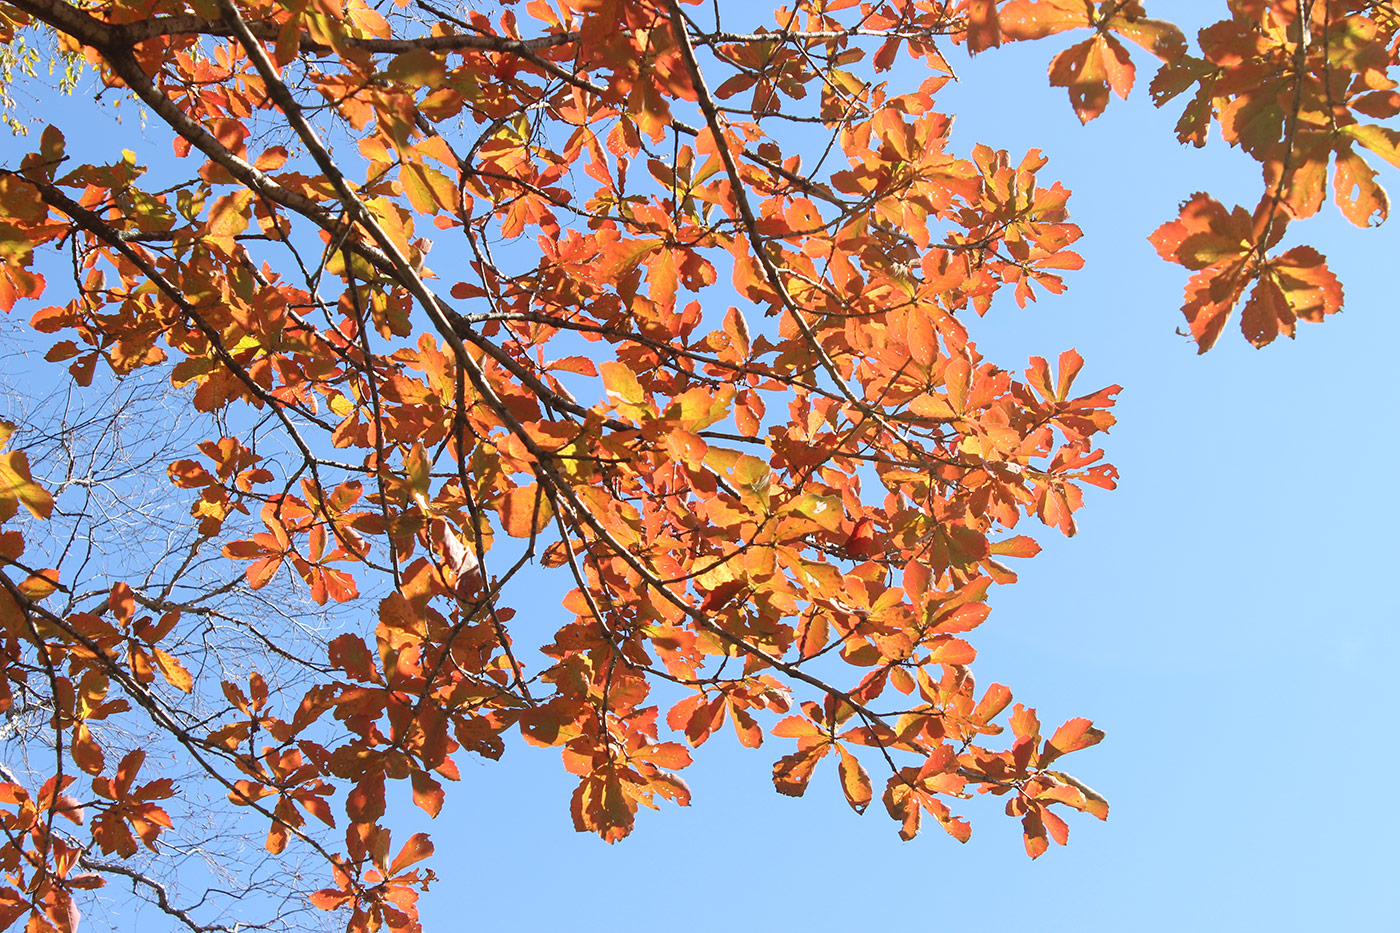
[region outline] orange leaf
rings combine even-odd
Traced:
[[[871,801],[873,793],[869,777],[864,768],[855,757],[844,748],[838,745],[839,756],[838,772],[843,791],[850,806],[858,813],[863,813]]]
[[[59,571],[55,569],[46,569],[26,577],[19,585],[18,590],[27,598],[33,600],[41,600],[55,592],[58,588]]]
[[[1021,558],[1031,558],[1037,555],[1041,549],[1040,545],[1032,538],[1026,535],[1018,535],[989,544],[989,552],[994,555]]]
[[[1037,858],[1049,848],[1049,842],[1045,824],[1042,818],[1040,808],[1036,807],[1025,814],[1022,819],[1024,844],[1028,856],[1033,859]]]
[[[547,527],[553,516],[553,512],[549,499],[536,484],[517,486],[501,497],[495,505],[501,517],[502,529],[511,537],[528,538]]]
[[[23,451],[0,452],[0,520],[14,514],[14,503],[18,502],[37,518],[46,519],[50,516],[53,506],[52,496],[32,479],[27,454]],[[0,421],[0,445],[7,441],[14,428],[10,423]]]
[[[963,0],[967,18],[967,41],[970,54],[976,54],[989,48],[1001,46],[1001,30],[999,24],[996,0]]]
[[[183,692],[190,693],[193,685],[193,678],[179,660],[167,652],[159,648],[154,648],[153,652],[158,666],[163,676],[170,685]]]
[[[434,847],[426,833],[419,832],[410,837],[404,845],[390,866],[387,873],[391,877],[398,877],[408,868],[420,861],[429,857],[434,853]]]
[[[933,641],[927,664],[944,664],[965,666],[972,663],[976,656],[976,651],[971,645],[960,639],[941,636]]]
[[[437,817],[441,811],[445,797],[443,789],[439,782],[424,772],[415,770],[410,774],[413,802],[431,817]]]
[[[1082,0],[1013,0],[1003,5],[1000,14],[1002,31],[1010,39],[1021,41],[1038,39],[1071,29],[1089,26],[1091,8]]]
[[[929,367],[937,357],[937,338],[931,315],[919,309],[914,309],[907,317],[907,342],[914,362],[923,367]]]
[[[806,751],[800,751],[783,757],[773,765],[773,781],[777,791],[788,796],[801,796],[805,793],[815,766],[831,747],[828,743]]]
[[[1384,222],[1388,218],[1389,202],[1385,190],[1375,181],[1376,173],[1359,155],[1348,149],[1337,154],[1334,177],[1335,199],[1344,216],[1353,224],[1364,227]]]
[[[784,718],[774,725],[770,731],[775,736],[794,738],[820,736],[827,736],[825,732],[809,719],[803,716],[793,715]]]
[[[1065,754],[1087,748],[1099,743],[1104,737],[1102,730],[1094,728],[1090,720],[1083,718],[1074,718],[1062,725],[1045,743],[1045,748],[1040,757],[1040,766],[1042,767]]]

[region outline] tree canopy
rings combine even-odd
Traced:
[[[664,0],[535,0],[462,10],[420,0],[371,5],[363,0],[10,0],[0,3],[6,118],[18,134],[0,171],[0,308],[38,334],[71,390],[57,414],[36,386],[16,387],[16,422],[0,422],[0,867],[0,928],[73,931],[85,894],[119,879],[187,930],[221,930],[229,912],[278,930],[344,921],[351,932],[419,930],[416,902],[434,879],[428,834],[391,835],[395,807],[409,800],[431,816],[481,804],[451,792],[464,756],[501,758],[511,737],[557,749],[578,785],[567,805],[575,827],[614,843],[632,831],[638,809],[689,802],[683,769],[718,734],[772,756],[776,791],[793,796],[834,777],[857,813],[879,801],[905,840],[930,827],[966,842],[965,800],[989,794],[1020,822],[1031,858],[1067,841],[1071,810],[1106,819],[1108,803],[1066,757],[1104,737],[1086,718],[1044,723],[1005,686],[974,679],[975,639],[992,586],[1016,582],[1010,562],[1036,556],[1035,525],[1072,536],[1086,487],[1114,488],[1117,474],[1100,447],[1119,387],[1077,386],[1082,356],[991,361],[968,333],[974,318],[1063,291],[1081,234],[1041,152],[949,151],[952,120],[937,103],[959,57],[1038,39],[1079,120],[1094,120],[1148,68],[1153,103],[1182,110],[1173,147],[1220,137],[1262,169],[1258,204],[1237,206],[1191,191],[1149,238],[1162,259],[1186,267],[1185,333],[1206,353],[1234,321],[1260,347],[1341,309],[1343,289],[1319,250],[1283,239],[1330,200],[1353,225],[1381,223],[1389,209],[1376,169],[1400,165],[1399,14],[1390,2],[1229,0],[1193,39],[1134,0],[801,0],[772,11]],[[47,102],[90,79],[99,98],[30,133],[24,100]],[[109,151],[100,123],[136,115],[169,150]],[[269,876],[247,839],[288,869]]]

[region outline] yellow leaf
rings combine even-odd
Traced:
[[[157,648],[153,649],[157,664],[166,681],[179,690],[186,693],[190,693],[193,685],[193,678],[179,660],[164,650]]]
[[[52,496],[32,479],[27,455],[22,450],[0,454],[0,521],[13,516],[16,502],[24,505],[36,518],[47,519],[51,513],[53,505]],[[10,424],[0,421],[0,445],[6,441],[15,428]]]

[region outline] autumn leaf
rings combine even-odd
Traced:
[[[1376,181],[1376,173],[1359,155],[1349,150],[1337,154],[1333,179],[1334,195],[1337,204],[1346,218],[1357,226],[1363,227],[1383,223],[1389,215],[1389,201],[1387,193]]]
[[[1113,32],[1135,43],[1168,63],[1183,55],[1187,45],[1179,29],[1168,23],[1147,19],[1139,2],[1117,2],[1112,0],[1099,4],[1099,10],[1089,0],[1012,0],[999,11],[1003,32],[1010,40],[1035,40],[1075,28],[1094,28],[1097,34],[1055,55],[1049,67],[1050,85],[1067,88],[1074,110],[1083,124],[1102,114],[1112,91],[1125,100],[1134,85],[1135,69],[1128,51]]]
[[[0,520],[7,519],[15,514],[17,503],[24,506],[36,518],[47,519],[53,510],[53,497],[32,478],[27,454],[21,449],[0,453]],[[0,420],[0,446],[7,444],[15,429],[14,424]]]
[[[173,655],[163,649],[155,648],[153,653],[162,675],[170,685],[185,693],[190,693],[193,688],[193,678],[181,662]]]
[[[843,791],[851,808],[858,813],[863,813],[873,798],[870,779],[864,768],[854,756],[843,747],[838,746],[839,756],[838,773]]]

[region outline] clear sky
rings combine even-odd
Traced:
[[[1176,111],[1153,112],[1142,67],[1136,94],[1084,129],[1043,73],[1050,54],[1069,43],[1054,39],[955,62],[965,83],[942,93],[940,107],[957,115],[953,147],[1042,148],[1052,160],[1040,177],[1065,182],[1087,265],[1064,295],[1021,310],[1004,301],[975,330],[986,354],[1006,367],[1075,346],[1089,361],[1079,386],[1124,385],[1107,450],[1123,476],[1118,491],[1090,495],[1074,540],[1038,532],[1047,551],[1016,566],[1022,582],[994,591],[992,619],[974,634],[979,682],[1005,681],[1050,724],[1084,714],[1109,731],[1102,746],[1074,755],[1074,771],[1112,801],[1110,820],[1072,819],[1070,844],[1031,862],[1023,854],[1018,826],[993,798],[967,802],[974,835],[965,847],[933,828],[903,844],[878,801],[860,818],[841,799],[833,763],[823,762],[804,800],[776,795],[768,773],[785,740],[744,751],[728,732],[711,740],[685,775],[695,795],[691,808],[641,814],[635,834],[614,847],[573,831],[567,809],[573,779],[559,768],[556,751],[512,746],[500,764],[463,761],[463,780],[434,829],[440,884],[424,901],[424,929],[531,930],[837,930],[1013,923],[1046,931],[1390,929],[1400,911],[1397,813],[1387,783],[1400,764],[1392,732],[1400,602],[1395,593],[1397,548],[1395,367],[1397,239],[1394,228],[1352,229],[1331,206],[1285,241],[1321,248],[1347,288],[1345,313],[1257,352],[1233,328],[1206,357],[1175,333],[1186,271],[1158,260],[1145,237],[1197,189],[1253,208],[1260,190],[1257,164],[1214,139],[1205,151],[1179,148],[1171,132]],[[519,624],[552,624],[557,608],[522,606]]]

